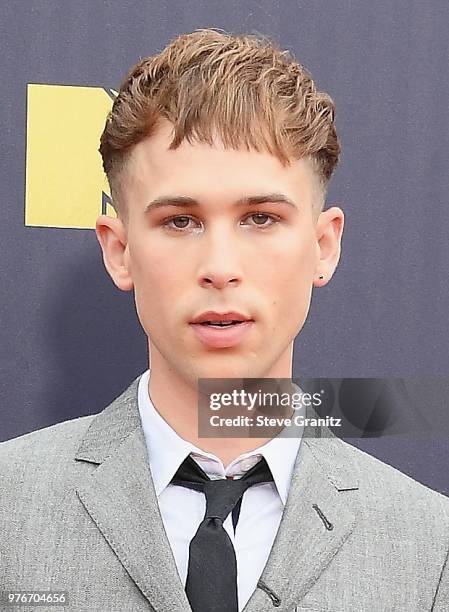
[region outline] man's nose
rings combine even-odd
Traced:
[[[237,239],[230,229],[224,231],[223,226],[219,227],[217,226],[214,231],[210,231],[208,236],[204,236],[203,247],[201,251],[201,262],[199,267],[198,276],[199,282],[202,286],[207,287],[213,286],[219,289],[225,288],[229,284],[237,286],[241,282],[242,278],[241,262],[240,251]]]

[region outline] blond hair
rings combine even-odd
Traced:
[[[99,149],[111,190],[113,205],[118,215],[127,218],[127,212],[121,198],[122,176],[128,156],[134,145],[155,133],[161,119],[167,119],[173,124],[174,136],[169,148],[176,149],[183,140],[212,144],[214,133],[218,134],[225,147],[234,149],[245,148],[265,151],[277,157],[285,167],[291,160],[309,156],[316,171],[322,194],[320,208],[323,204],[328,182],[338,162],[340,147],[334,123],[335,105],[330,96],[317,90],[313,81],[306,69],[292,58],[289,51],[282,51],[266,37],[252,34],[234,35],[212,28],[199,30],[179,36],[157,55],[144,58],[131,69],[122,84],[106,121]]]

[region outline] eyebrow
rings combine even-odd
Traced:
[[[199,202],[193,198],[188,196],[161,196],[156,198],[146,205],[144,212],[145,213],[158,208],[170,206],[173,207],[179,207],[200,206]],[[234,203],[234,206],[239,206],[254,205],[266,203],[284,203],[296,209],[298,208],[293,201],[282,193],[270,193],[260,195],[248,196],[241,198]]]

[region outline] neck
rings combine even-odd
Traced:
[[[197,377],[194,372],[175,372],[152,344],[150,348],[151,358],[150,378],[148,388],[151,400],[157,411],[179,436],[202,450],[213,454],[221,460],[225,467],[241,454],[252,451],[269,441],[273,437],[249,437],[252,433],[248,432],[248,437],[230,438],[231,437],[212,438],[198,437],[198,400]],[[293,345],[291,345],[276,363],[262,374],[248,373],[246,378],[292,378],[292,357]],[[202,373],[199,377],[208,377]]]

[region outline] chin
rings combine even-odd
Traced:
[[[243,356],[239,359],[231,360],[230,356],[223,355],[223,359],[217,359],[214,363],[210,363],[210,356],[209,359],[209,363],[205,363],[193,368],[198,378],[215,378],[219,379],[224,378],[257,378],[264,369],[260,364],[255,364],[251,367],[248,363],[248,358]]]

